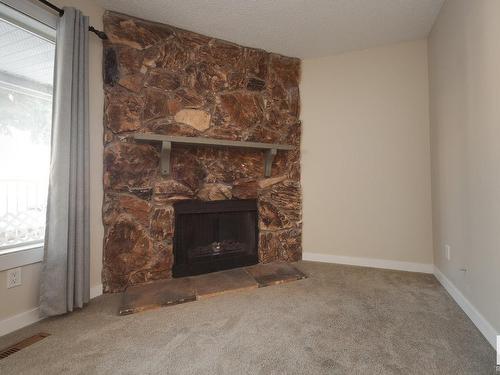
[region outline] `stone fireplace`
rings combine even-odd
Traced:
[[[103,263],[103,283],[105,292],[123,291],[127,286],[172,277],[174,262],[174,242],[177,228],[175,207],[203,202],[254,200],[258,230],[256,234],[257,261],[263,263],[276,260],[293,261],[301,259],[301,219],[299,90],[300,60],[226,42],[165,25],[154,23],[107,11],[104,17],[105,31],[109,38],[104,44],[105,127],[104,132],[104,189],[103,220],[105,228]],[[264,177],[264,151],[251,149],[200,147],[179,144],[172,147],[169,176],[163,176],[160,170],[160,144],[134,141],[135,133],[150,133],[175,136],[202,137],[225,140],[288,144],[296,147],[292,150],[278,152],[273,162],[270,177]]]

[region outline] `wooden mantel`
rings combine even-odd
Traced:
[[[296,148],[291,145],[240,141],[236,141],[199,137],[166,136],[166,135],[142,133],[136,133],[133,138],[140,141],[157,142],[161,142],[162,146],[161,152],[160,165],[162,175],[167,176],[170,174],[170,155],[172,144],[182,144],[196,146],[229,147],[232,148],[245,148],[266,150],[265,163],[265,177],[270,177],[272,164],[278,150],[292,150]]]

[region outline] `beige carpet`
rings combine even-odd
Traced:
[[[47,320],[0,338],[0,348],[40,331],[47,331],[53,335],[1,361],[0,374],[251,374],[460,374],[494,374],[495,352],[432,275],[307,262],[298,262],[297,267],[309,275],[308,279],[276,286],[226,294],[203,300],[126,316],[117,316],[120,295],[105,295],[94,300],[84,310],[62,317]]]

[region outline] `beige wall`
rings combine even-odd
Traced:
[[[40,277],[41,264],[37,263],[22,267],[21,277],[22,285],[13,288],[7,289],[7,271],[0,272],[0,321],[6,318],[34,309],[38,307],[39,293],[38,288]]]
[[[427,59],[426,40],[421,40],[360,51],[324,58],[303,60],[301,91],[303,130],[302,153],[303,212],[304,230],[303,248],[305,253],[310,252],[341,256],[370,258],[428,264],[432,263],[432,247],[429,136]]]
[[[500,45],[498,41],[500,33],[500,0],[453,0],[445,3],[429,38],[430,108],[432,151],[432,174],[434,238],[434,263],[445,275],[466,297],[496,330],[500,332],[500,117]],[[447,260],[444,250],[445,243],[451,246],[451,259]]]
[[[101,215],[103,191],[102,183],[103,147],[102,137],[103,129],[102,122],[103,118],[102,59],[102,43],[93,33],[90,37],[89,51],[90,55],[90,88],[90,101],[89,105],[90,117],[90,169],[91,173],[90,190],[91,242],[91,288],[97,289],[101,284],[103,229]],[[22,286],[6,289],[6,271],[0,273],[0,299],[1,303],[0,314],[0,320],[36,308],[38,304],[38,293],[40,273],[40,264],[22,267]],[[74,6],[90,17],[90,24],[102,30],[102,16],[104,9],[89,0],[52,0],[59,6]]]

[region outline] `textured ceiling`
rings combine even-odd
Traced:
[[[305,58],[324,56],[386,44],[426,37],[429,32],[444,0],[145,0],[97,0],[104,8],[171,25],[241,44],[287,55]]]

